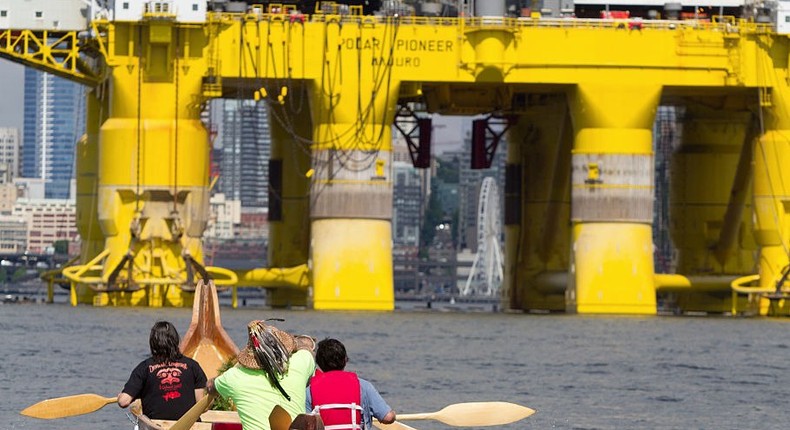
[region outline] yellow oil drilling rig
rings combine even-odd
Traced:
[[[416,16],[390,2],[373,13],[364,6],[311,1],[308,9],[292,3],[249,5],[238,11],[212,9],[202,0],[144,1],[0,1],[0,56],[89,85],[87,134],[77,145],[78,224],[83,245],[82,259],[62,272],[72,285],[72,302],[119,305],[182,306],[191,302],[189,287],[195,271],[230,286],[268,286],[271,305],[307,304],[317,309],[393,310],[391,134],[394,120],[414,125],[405,133],[416,167],[430,166],[430,120],[421,112],[484,116],[473,123],[473,165],[486,168],[501,138],[508,139],[505,193],[505,299],[507,308],[599,314],[655,314],[657,294],[672,294],[682,311],[787,314],[790,231],[790,175],[783,171],[790,160],[790,28],[790,7],[779,1],[769,10],[735,17],[722,13],[702,19],[696,8],[691,19],[659,19],[643,6],[644,15],[607,13],[593,19],[567,13],[554,19],[533,10],[511,17],[504,1],[476,1],[456,17]],[[232,94],[270,104],[272,140],[269,267],[241,272],[202,266],[201,236],[208,218],[209,139],[200,117],[205,101]],[[653,126],[658,105],[680,106],[683,137],[672,155],[672,237],[678,253],[676,274],[655,274],[651,233],[654,195]],[[746,4],[726,11],[758,10]]]

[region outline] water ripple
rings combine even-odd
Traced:
[[[278,316],[286,319],[281,328],[322,338],[333,336],[345,342],[350,356],[349,368],[376,385],[389,404],[400,413],[437,411],[447,405],[460,402],[503,400],[531,406],[539,412],[523,422],[502,426],[496,430],[552,429],[617,430],[622,429],[739,428],[786,428],[787,413],[781,402],[790,383],[790,364],[784,359],[790,344],[788,326],[769,319],[595,317],[572,315],[515,315],[511,314],[412,312],[375,313],[357,312],[310,312],[245,308],[234,310],[223,308],[222,320],[229,335],[237,344],[244,345],[248,320]],[[24,407],[47,398],[80,393],[117,394],[134,366],[148,353],[147,333],[154,321],[167,318],[184,334],[192,313],[187,309],[115,309],[54,305],[50,306],[5,306],[0,309],[0,329],[4,335],[0,370],[0,428],[51,430],[73,427],[88,430],[131,428],[120,408],[106,407],[92,414],[62,420],[35,421],[17,414]],[[419,430],[437,430],[449,428],[441,423],[419,421]]]

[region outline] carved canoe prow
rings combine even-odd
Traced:
[[[212,280],[205,281],[201,279],[196,286],[192,317],[190,325],[180,344],[180,348],[183,354],[196,360],[202,367],[208,378],[216,377],[221,366],[231,358],[238,354],[239,349],[222,327],[216,288]]]

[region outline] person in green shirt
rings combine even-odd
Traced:
[[[244,430],[270,430],[269,416],[277,404],[288,412],[292,419],[305,411],[306,387],[316,368],[314,357],[315,341],[307,336],[293,336],[263,321],[258,320],[248,323],[248,344],[238,355],[236,365],[207,383],[207,391],[216,392],[224,398],[231,398],[236,407]]]

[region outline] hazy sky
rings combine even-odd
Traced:
[[[4,59],[0,59],[0,127],[17,127],[21,130],[23,122],[23,111],[24,75],[22,66],[12,63]]]
[[[461,148],[466,131],[471,128],[472,117],[442,116],[435,115],[433,123],[434,127],[434,137],[433,142],[434,144],[433,153],[437,154],[449,150],[457,150]]]

